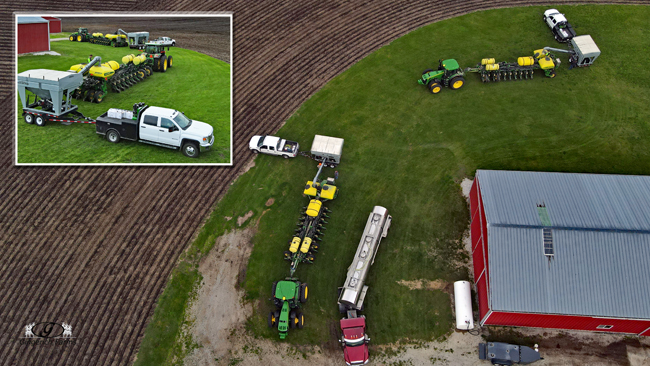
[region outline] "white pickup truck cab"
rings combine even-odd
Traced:
[[[160,37],[153,41],[154,42],[159,43],[165,46],[166,47],[175,46],[175,40],[169,37]]]
[[[184,155],[194,158],[198,156],[200,152],[210,150],[214,140],[213,127],[206,123],[190,119],[181,112],[173,109],[158,107],[150,107],[140,103],[133,106],[137,114],[135,117],[132,112],[124,110],[114,109],[97,118],[96,125],[97,134],[104,135],[111,142],[118,143],[121,138],[175,149],[180,148]]]
[[[249,143],[249,147],[254,154],[263,153],[265,154],[282,156],[285,158],[295,157],[298,153],[299,145],[297,142],[285,140],[278,137],[265,135],[261,136],[257,135],[252,137]]]

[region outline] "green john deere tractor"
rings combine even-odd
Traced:
[[[306,283],[301,283],[292,279],[279,281],[274,283],[272,289],[273,297],[272,299],[277,309],[269,313],[268,320],[269,327],[278,327],[280,339],[285,339],[290,328],[303,328],[304,324],[304,315],[299,311],[301,304],[306,302],[308,297],[308,287]]]
[[[464,73],[455,59],[439,60],[439,66],[437,70],[428,69],[423,72],[421,77],[418,81],[419,84],[427,86],[427,87],[431,93],[436,94],[440,92],[443,86],[448,87],[454,90],[460,89],[465,84]]]
[[[145,43],[143,54],[145,54],[147,59],[153,59],[153,70],[156,71],[165,72],[169,68],[173,66],[173,57],[170,55],[166,55],[165,48],[166,47],[161,44],[153,42],[148,42],[150,43]]]
[[[69,36],[69,40],[71,41],[84,42],[88,42],[91,37],[89,33],[87,28],[78,28],[78,31],[73,33]]]

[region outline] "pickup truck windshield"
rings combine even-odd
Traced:
[[[193,122],[184,115],[185,114],[179,113],[178,113],[173,119],[179,126],[181,129],[186,130],[192,123]]]

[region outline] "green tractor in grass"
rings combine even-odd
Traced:
[[[270,312],[268,316],[268,326],[272,328],[278,327],[280,339],[285,339],[290,328],[296,328],[301,329],[304,325],[304,315],[299,311],[301,304],[307,303],[308,295],[308,287],[306,283],[302,283],[289,277],[288,279],[280,281],[274,283],[272,289],[273,298],[271,299],[276,306],[276,310]]]
[[[143,54],[149,59],[153,60],[153,71],[166,72],[167,68],[173,67],[173,57],[170,55],[166,55],[165,46],[159,43],[154,42],[145,43]],[[169,50],[169,47],[166,48]]]
[[[419,84],[427,86],[427,87],[431,93],[436,94],[440,92],[443,86],[448,87],[454,90],[460,89],[465,84],[464,73],[455,59],[448,59],[446,60],[439,60],[439,66],[437,70],[428,69],[423,72],[421,77],[418,81]]]
[[[72,33],[69,37],[70,42],[71,41],[84,42],[88,42],[91,37],[92,39],[92,37],[89,33],[87,28],[78,28],[77,32]]]

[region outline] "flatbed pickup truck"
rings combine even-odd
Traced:
[[[159,43],[166,47],[175,46],[175,40],[169,37],[160,37],[156,39],[151,42]]]
[[[150,106],[140,103],[135,103],[133,112],[119,109],[112,109],[98,117],[96,121],[96,133],[106,136],[107,140],[116,144],[122,139],[131,140],[174,149],[180,148],[184,155],[195,159],[201,152],[210,150],[214,141],[213,127],[206,123],[189,119],[183,113],[173,109]]]

